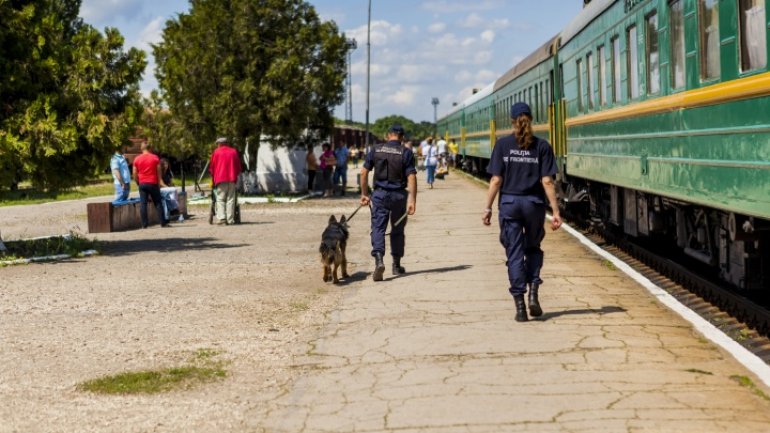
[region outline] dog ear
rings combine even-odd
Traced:
[[[341,224],[345,224],[346,223],[346,219],[345,215],[342,215],[340,221]]]
[[[336,217],[333,215],[331,215],[329,220],[329,224],[336,223],[337,223]]]

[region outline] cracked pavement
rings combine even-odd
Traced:
[[[527,323],[516,323],[496,222],[489,229],[480,223],[485,188],[458,175],[451,175],[434,189],[419,192],[417,212],[407,225],[406,275],[375,283],[370,278],[348,288],[339,307],[330,316],[321,333],[294,362],[303,373],[274,405],[264,426],[268,432],[504,432],[770,432],[770,402],[729,378],[734,375],[752,376],[729,355],[697,334],[687,322],[657,302],[647,291],[619,271],[610,267],[563,231],[547,233],[544,243],[545,261],[540,299],[546,314]],[[368,246],[368,237],[350,240]]]

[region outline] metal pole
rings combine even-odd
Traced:
[[[366,125],[365,148],[368,152],[369,144],[369,120],[370,112],[369,114],[370,100],[370,70],[371,48],[370,38],[371,20],[371,0],[369,0],[368,5],[368,13],[367,36],[367,69],[366,92],[366,110],[365,119]]]

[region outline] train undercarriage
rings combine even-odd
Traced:
[[[715,277],[743,291],[761,291],[766,295],[770,289],[770,221],[685,202],[645,192],[572,177],[568,179],[562,178],[558,181],[560,203],[569,212],[587,219],[591,224],[661,249],[669,250],[672,254],[684,257],[706,266]]]

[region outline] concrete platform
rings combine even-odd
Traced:
[[[770,400],[737,382],[733,376],[748,376],[766,395],[769,391],[760,379],[625,274],[575,240],[567,231],[548,232],[544,243],[545,261],[540,299],[546,314],[527,323],[515,323],[513,302],[508,293],[504,252],[498,241],[499,226],[484,227],[480,222],[486,188],[455,173],[438,182],[434,190],[427,190],[420,172],[417,215],[408,220],[407,235],[406,276],[390,277],[390,259],[387,263],[386,281],[374,283],[371,279],[347,286],[341,305],[334,311],[317,339],[309,344],[306,355],[293,360],[305,374],[276,402],[265,423],[253,426],[272,432],[692,432],[770,432]],[[359,236],[350,240],[357,250],[368,250],[369,237]],[[362,213],[354,224],[363,224],[368,215]],[[372,270],[365,258],[358,258],[367,271]]]

